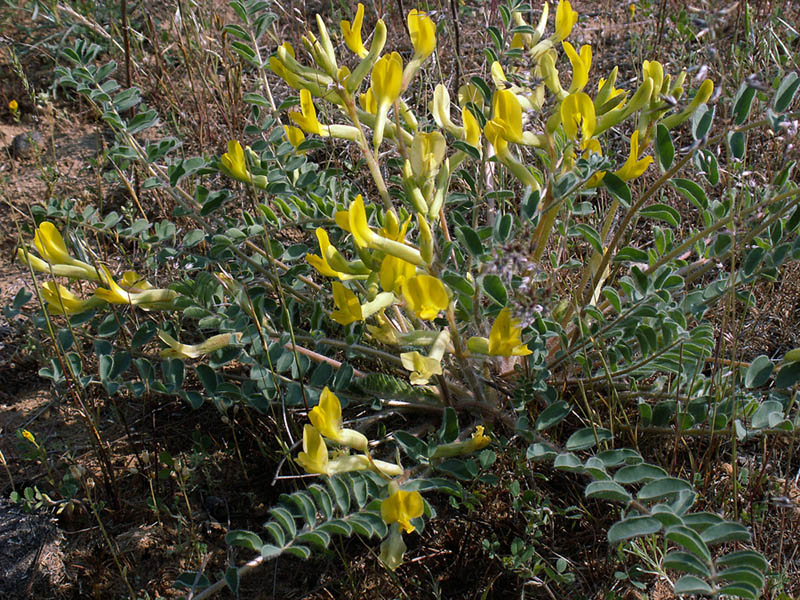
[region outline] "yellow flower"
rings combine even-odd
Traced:
[[[344,281],[356,278],[365,278],[370,271],[359,261],[349,262],[345,260],[334,246],[330,243],[328,233],[321,227],[316,229],[316,235],[320,249],[320,256],[310,254],[306,254],[306,261],[322,275],[330,277],[336,277]]]
[[[630,3],[628,8],[629,16],[632,20],[635,17],[636,7],[635,3]]]
[[[350,232],[353,236],[356,245],[360,248],[366,248],[378,236],[369,227],[367,220],[365,208],[362,196],[359,194],[352,202],[347,212],[347,218]]]
[[[469,440],[438,445],[431,458],[446,458],[469,454],[482,449],[489,445],[491,438],[485,435],[483,426],[479,425]]]
[[[169,289],[149,289],[139,292],[129,291],[120,286],[113,278],[107,267],[100,265],[103,281],[110,289],[98,288],[94,291],[95,296],[111,304],[137,305],[145,309],[167,309],[172,307],[172,302],[177,296],[177,292]]]
[[[252,178],[250,173],[247,167],[243,148],[237,140],[232,140],[227,142],[227,152],[221,156],[221,168],[225,174],[234,179],[246,183],[250,183]]]
[[[442,369],[441,360],[435,358],[423,356],[417,351],[401,353],[400,357],[404,368],[411,372],[410,380],[413,385],[426,385],[433,376],[442,374]]]
[[[631,137],[630,144],[630,153],[624,165],[617,171],[613,174],[625,181],[637,178],[643,174],[644,172],[654,160],[650,155],[638,160],[639,150],[639,131],[635,130]]]
[[[440,311],[446,309],[449,304],[449,297],[445,285],[437,278],[429,275],[419,274],[406,280],[403,285],[403,295],[410,311],[423,320],[434,320]]]
[[[196,359],[211,353],[217,350],[225,348],[237,342],[241,337],[242,333],[231,333],[219,334],[211,337],[199,344],[191,345],[183,344],[161,329],[158,333],[159,338],[170,347],[161,350],[160,356],[187,359]]]
[[[371,87],[364,93],[359,95],[358,99],[361,107],[364,111],[373,115],[377,114],[377,104]]]
[[[99,276],[95,271],[90,278],[86,269],[72,265],[52,264],[40,259],[23,248],[18,248],[17,253],[18,260],[24,264],[29,266],[36,271],[51,274],[55,276],[83,279],[101,280]]]
[[[345,287],[341,283],[334,281],[332,284],[334,303],[338,309],[331,312],[331,318],[338,323],[345,326],[357,321],[362,321],[364,317],[361,309],[361,305],[355,293]]]
[[[306,89],[300,89],[300,111],[290,111],[288,114],[290,119],[298,125],[304,132],[317,134],[323,136],[327,135],[327,132],[323,132],[321,125],[317,118],[315,109],[310,91]]]
[[[434,51],[436,44],[436,26],[426,13],[413,8],[408,15],[407,19],[407,23],[414,51],[414,58],[423,60],[429,56]]]
[[[284,125],[283,127],[288,141],[297,149],[301,143],[305,140],[305,136],[303,132],[300,128],[289,125]],[[305,150],[300,153],[305,154]]]
[[[34,245],[39,253],[46,262],[52,265],[64,265],[81,269],[83,272],[82,278],[100,280],[99,275],[94,267],[82,261],[72,258],[67,249],[63,238],[53,223],[44,220],[37,229],[34,236]],[[45,269],[46,273],[50,269]]]
[[[49,281],[42,284],[40,288],[41,295],[47,304],[51,312],[58,314],[67,316],[75,314],[79,314],[103,304],[103,301],[97,298],[91,298],[87,300],[82,300],[62,285]]]
[[[571,84],[569,89],[569,93],[583,90],[588,82],[592,59],[592,51],[590,45],[583,45],[580,50],[580,54],[578,54],[572,44],[565,41],[562,45],[572,65],[573,75]]]
[[[479,149],[480,150],[481,131],[480,126],[478,121],[469,109],[464,109],[462,112],[462,118],[465,132],[464,139],[468,144]]]
[[[385,523],[389,524],[398,523],[406,533],[412,533],[415,529],[410,520],[419,517],[424,513],[424,503],[421,494],[416,491],[409,492],[404,490],[397,490],[390,496],[381,502],[381,516]]]
[[[560,109],[560,114],[564,128],[568,138],[572,140],[577,140],[579,131],[582,142],[587,142],[592,136],[596,128],[596,116],[593,102],[589,96],[582,92],[576,92],[568,96],[562,101]]]
[[[439,131],[434,131],[429,133],[419,132],[414,136],[410,151],[410,161],[412,171],[417,178],[428,179],[436,175],[444,158],[446,147],[446,143],[443,135]]]
[[[555,35],[558,41],[562,41],[568,37],[578,18],[578,13],[573,10],[568,0],[561,0],[558,4],[556,12],[556,28]]]
[[[12,113],[16,113],[18,110],[18,105],[17,101],[12,99],[8,104],[9,109]]]
[[[367,49],[363,45],[361,32],[364,14],[364,4],[358,3],[356,14],[351,26],[350,21],[342,20],[340,24],[344,39],[347,46],[351,51],[357,54],[360,58],[364,58],[368,53]]]
[[[38,448],[38,444],[36,441],[34,434],[32,434],[29,430],[25,429],[21,432],[22,437]]]
[[[303,432],[303,451],[299,452],[295,461],[310,474],[332,475],[350,471],[370,469],[369,459],[363,455],[344,455],[329,460],[327,447],[319,431],[311,425],[305,425]]]
[[[318,405],[311,410],[308,416],[315,428],[325,437],[345,446],[366,453],[368,441],[366,436],[355,430],[342,428],[342,414],[340,401],[336,395],[326,386],[321,394]]]
[[[653,82],[653,88],[651,98],[651,102],[660,102],[660,96],[664,82],[664,72],[663,67],[659,61],[651,61],[645,60],[642,65],[643,77],[646,78],[650,78]]]
[[[502,128],[503,137],[506,141],[516,143],[522,143],[522,108],[515,94],[509,90],[498,90],[495,94],[493,100],[493,122]]]
[[[388,292],[400,292],[405,281],[415,275],[416,269],[415,265],[394,256],[386,255],[382,261],[379,274],[379,279],[382,289]]]
[[[490,331],[489,340],[488,354],[496,356],[525,356],[533,353],[527,347],[527,345],[521,342],[521,327],[519,321],[512,318],[510,309],[504,307],[498,315]]]
[[[385,55],[376,62],[372,70],[371,86],[377,105],[376,121],[373,130],[373,147],[378,148],[382,142],[386,119],[389,109],[400,95],[402,86],[402,75],[403,67],[401,57],[396,51],[389,55]]]

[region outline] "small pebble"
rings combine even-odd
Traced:
[[[16,158],[23,159],[33,157],[34,151],[42,146],[44,141],[43,137],[39,132],[34,130],[20,134],[14,137],[10,146],[10,153]]]

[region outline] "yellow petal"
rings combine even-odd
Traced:
[[[389,55],[385,55],[375,63],[372,72],[371,80],[372,82],[371,86],[374,95],[379,106],[383,104],[391,104],[399,97],[402,83],[402,59],[396,51]]]
[[[429,275],[419,274],[406,280],[403,286],[403,295],[410,310],[419,318],[426,320],[434,320],[440,311],[446,309],[449,304],[449,297],[443,283],[437,278]]]
[[[337,310],[331,311],[331,318],[342,325],[346,326],[354,322],[363,320],[363,317],[360,303],[354,292],[345,287],[340,282],[333,282],[332,287],[334,300]]]
[[[415,51],[414,56],[419,59],[425,59],[432,53],[436,46],[436,26],[426,13],[413,8],[408,15],[407,19],[407,23],[413,47]]]
[[[410,523],[411,519],[417,518],[423,514],[424,510],[424,503],[421,494],[416,491],[410,492],[403,490],[397,490],[390,496],[381,503],[381,515],[383,520],[388,524],[399,523],[406,533],[410,533],[414,531],[415,527]]]
[[[561,0],[558,4],[556,12],[556,30],[555,34],[558,41],[562,41],[568,37],[577,20],[578,16],[577,12],[573,10],[568,0]]]
[[[581,135],[581,139],[585,141],[591,138],[596,128],[596,116],[593,102],[589,96],[582,92],[576,92],[566,97],[562,102],[560,110],[562,122],[566,133],[569,139],[577,140],[579,130]]]
[[[489,339],[489,354],[497,356],[525,356],[533,353],[521,341],[521,327],[518,320],[512,318],[510,309],[504,307],[498,315],[491,329]]]
[[[376,235],[368,226],[367,218],[362,196],[359,194],[352,202],[347,212],[349,229],[357,246],[363,248],[367,247]]]
[[[347,46],[352,52],[356,53],[359,57],[364,58],[368,53],[362,42],[362,36],[361,32],[362,28],[364,13],[364,6],[360,2],[357,7],[357,12],[352,24],[346,20],[342,20],[340,24],[344,39]]]
[[[297,456],[296,462],[306,470],[306,472],[313,474],[328,474],[328,451],[325,443],[318,430],[311,425],[305,425],[303,432],[303,450]]]
[[[296,123],[302,130],[308,133],[314,133],[319,135],[323,135],[320,123],[317,118],[315,109],[310,91],[304,88],[300,90],[300,105],[301,111],[289,111],[289,118]]]
[[[318,405],[311,410],[308,416],[315,428],[324,436],[336,440],[341,430],[342,418],[341,405],[336,395],[326,386],[321,394]]]

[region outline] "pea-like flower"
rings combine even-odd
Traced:
[[[560,114],[563,125],[568,138],[572,140],[577,140],[579,131],[582,144],[588,141],[594,134],[596,127],[596,116],[593,102],[589,96],[582,92],[576,92],[568,96],[562,101],[560,109]]]
[[[407,491],[398,489],[381,503],[381,515],[384,522],[390,525],[397,522],[407,534],[413,532],[415,528],[410,521],[415,518],[420,517],[424,511],[424,503],[421,494],[416,491]]]
[[[521,340],[521,326],[519,320],[512,318],[510,309],[506,307],[501,310],[491,328],[489,338],[479,337],[471,337],[466,344],[471,352],[496,356],[525,356],[533,353]]]
[[[349,262],[345,260],[334,246],[330,242],[328,234],[322,227],[316,229],[316,235],[320,249],[320,256],[312,254],[306,254],[306,261],[321,274],[328,277],[336,277],[344,281],[352,279],[362,279],[368,276],[369,271],[361,261],[353,261]]]
[[[54,275],[101,281],[100,275],[92,265],[73,258],[69,253],[63,238],[54,224],[48,221],[43,221],[34,233],[34,245],[43,260],[38,259],[26,250],[21,249],[18,253],[20,260],[27,263],[36,270],[49,273],[52,267]]]
[[[471,438],[465,441],[448,443],[438,445],[431,458],[446,458],[469,454],[487,447],[491,441],[490,437],[484,434],[484,426],[478,425]]]
[[[506,308],[501,310],[490,331],[489,342],[489,354],[497,356],[525,356],[533,353],[521,341],[521,328],[519,320],[512,318],[510,309]]]
[[[436,277],[424,274],[420,274],[406,280],[403,286],[403,295],[410,311],[423,320],[432,320],[436,318],[440,311],[445,310],[449,304],[449,296],[443,283]]]
[[[377,104],[377,116],[373,132],[373,146],[377,149],[381,144],[387,116],[390,108],[399,97],[401,92],[403,71],[402,59],[396,51],[384,56],[376,62],[372,70],[371,83],[371,88]]]
[[[368,52],[362,41],[362,28],[364,13],[364,7],[362,3],[358,3],[355,17],[351,25],[351,21],[343,20],[340,23],[341,30],[347,47],[361,58],[367,57]]]
[[[556,11],[555,31],[555,35],[558,41],[562,41],[568,37],[577,21],[578,17],[578,13],[572,9],[570,2],[567,0],[561,0],[558,4]]]
[[[309,413],[309,419],[317,430],[325,437],[345,446],[366,453],[368,441],[366,436],[355,430],[342,428],[342,413],[340,401],[336,395],[326,386],[323,390],[318,403]]]
[[[377,294],[375,298],[371,301],[361,305],[356,294],[338,282],[333,282],[332,287],[334,300],[337,310],[332,311],[330,316],[335,321],[345,326],[357,321],[362,321],[368,318],[377,312],[388,307],[396,300],[392,293],[385,292]]]
[[[414,59],[424,60],[432,54],[436,46],[436,26],[426,13],[412,8],[407,17],[407,24],[412,44],[414,48]]]
[[[638,160],[639,152],[639,130],[633,132],[630,141],[630,153],[624,165],[617,171],[613,174],[625,181],[637,178],[643,174],[644,172],[653,161],[652,156],[646,156]]]
[[[356,246],[360,248],[371,248],[402,259],[416,265],[426,264],[419,251],[399,241],[389,239],[378,234],[371,229],[368,224],[362,196],[358,194],[351,204],[347,211],[338,211],[335,216],[336,223],[343,229],[352,234]]]
[[[437,131],[428,133],[422,132],[416,133],[412,142],[410,153],[410,161],[412,171],[415,177],[425,180],[435,176],[438,172],[445,155],[446,143],[443,135]]]
[[[144,309],[167,309],[172,308],[172,301],[179,295],[175,291],[168,289],[149,289],[142,291],[130,291],[123,288],[115,281],[107,267],[101,265],[103,280],[109,289],[96,288],[94,295],[111,304],[136,305]]]
[[[284,125],[283,128],[286,135],[287,139],[292,145],[296,150],[305,139],[305,135],[301,129],[297,127],[289,125]],[[305,150],[300,153],[305,154]]]
[[[211,337],[199,344],[189,345],[181,343],[166,332],[160,329],[158,336],[163,342],[167,344],[168,348],[162,349],[159,356],[167,358],[196,359],[216,351],[227,347],[237,342],[241,337],[242,333],[229,333],[219,334]]]
[[[89,310],[105,304],[100,298],[93,297],[86,300],[82,300],[63,285],[50,281],[42,284],[40,288],[41,297],[46,303],[51,313],[67,316],[75,314],[80,314]]]
[[[248,184],[251,180],[251,175],[247,167],[244,151],[240,143],[236,140],[230,140],[227,144],[227,152],[221,156],[221,168],[229,177]]]
[[[401,293],[404,282],[415,275],[416,271],[415,265],[394,256],[388,255],[382,260],[379,275],[379,279],[382,289],[388,292]]]
[[[407,352],[400,355],[401,360],[403,365],[407,370],[411,371],[410,380],[413,385],[426,385],[433,376],[442,374],[442,367],[441,362],[450,342],[450,335],[447,330],[443,330],[438,335],[431,347],[428,356],[423,356],[417,351]]]
[[[330,459],[327,447],[321,434],[314,426],[306,424],[303,430],[303,450],[299,452],[296,461],[308,474],[332,475],[345,472],[370,469],[369,459],[363,455],[343,455]]]
[[[582,46],[580,50],[580,55],[570,43],[565,41],[561,43],[570,61],[573,72],[572,81],[569,89],[569,93],[573,93],[584,89],[588,82],[592,59],[592,53],[591,46],[587,44]]]

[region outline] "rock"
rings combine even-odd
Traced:
[[[43,146],[44,138],[38,131],[33,130],[15,136],[11,142],[10,149],[12,156],[23,159],[32,157],[37,150]]]
[[[57,590],[66,577],[66,573],[61,545],[63,540],[62,534],[49,517],[42,514],[28,513],[6,499],[0,498],[0,598],[56,598],[60,595]]]

